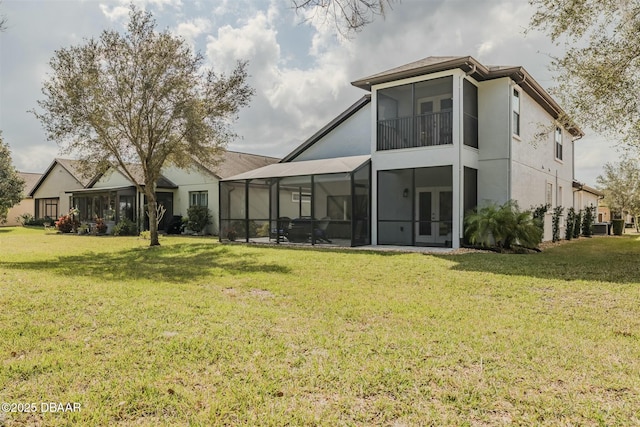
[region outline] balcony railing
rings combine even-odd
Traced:
[[[407,117],[383,120],[378,120],[377,137],[377,150],[389,150],[416,147],[434,146],[452,144],[452,111],[442,111],[444,112],[430,113],[411,117]]]

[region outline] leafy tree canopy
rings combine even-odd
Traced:
[[[0,223],[5,223],[7,219],[7,213],[9,209],[21,201],[25,183],[23,179],[18,174],[12,163],[11,155],[8,144],[4,143],[0,132]]]
[[[628,158],[618,163],[606,163],[603,168],[604,173],[596,178],[598,186],[605,195],[604,201],[611,210],[618,215],[622,216],[626,213],[637,217],[640,213],[640,167],[637,159]]]
[[[573,119],[597,131],[611,136],[624,142],[626,146],[640,148],[640,100],[637,93],[640,82],[640,3],[636,0],[528,0],[537,10],[531,20],[531,28],[545,31],[556,44],[565,44],[564,56],[553,58],[552,66],[558,73],[558,85],[555,92]]]
[[[204,66],[202,54],[194,53],[185,41],[166,30],[159,32],[150,13],[144,12],[131,5],[127,30],[124,34],[111,30],[104,31],[99,38],[86,40],[84,44],[58,50],[50,62],[52,71],[43,85],[44,99],[38,102],[41,111],[35,113],[42,123],[49,139],[57,142],[65,151],[78,157],[88,176],[112,167],[121,170],[147,196],[151,246],[158,245],[155,188],[163,166],[170,164],[182,167],[193,166],[193,156],[205,163],[214,163],[228,142],[235,137],[230,127],[240,108],[247,105],[254,91],[247,84],[246,62],[239,62],[230,75],[219,75]],[[144,186],[138,185],[131,164],[139,164],[144,174]]]

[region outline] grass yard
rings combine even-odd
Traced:
[[[0,426],[86,426],[345,425],[364,426],[589,425],[618,426],[640,425],[640,239],[636,236],[584,239],[531,255],[468,254],[447,256],[225,245],[203,238],[165,237],[160,248],[147,249],[148,242],[135,238],[58,235],[37,230],[0,228],[0,402],[37,404],[35,413],[0,412]],[[41,402],[80,403],[81,410],[73,412],[42,412]]]

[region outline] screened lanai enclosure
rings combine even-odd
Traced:
[[[356,246],[370,244],[370,187],[371,179],[370,156],[349,157],[274,164],[223,180],[220,184],[220,239],[250,242],[269,242],[281,244],[294,244]]]
[[[448,166],[428,167],[378,171],[377,176],[378,203],[377,212],[377,241],[381,245],[452,247],[455,239],[459,238],[454,232],[454,220],[457,216],[454,211],[454,197],[459,197],[459,192],[462,191],[463,201],[462,210],[466,214],[477,206],[477,169],[463,167],[462,187],[458,190],[453,184],[453,166]]]

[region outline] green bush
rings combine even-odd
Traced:
[[[625,224],[625,220],[623,219],[613,219],[612,222],[613,230],[613,234],[617,236],[619,236],[623,235]]]
[[[119,221],[113,228],[112,233],[114,236],[133,236],[137,235],[137,229],[136,224],[132,221],[126,218]]]
[[[564,208],[560,206],[556,206],[553,211],[552,222],[552,242],[556,242],[560,240],[560,219],[562,215]]]
[[[544,232],[544,218],[547,212],[551,205],[549,204],[543,204],[533,208],[532,213],[532,217],[537,226],[539,227],[543,236]]]
[[[534,220],[530,211],[520,211],[516,201],[510,201],[501,206],[491,205],[472,212],[465,219],[465,236],[470,243],[488,247],[495,247],[508,250],[517,245],[527,248],[536,248],[542,240],[542,231],[538,222]]]
[[[30,218],[22,223],[23,226],[42,226],[46,223],[52,225],[50,224],[54,224],[55,221],[49,217],[39,218],[35,218],[28,214],[24,214],[30,216]],[[24,218],[24,215],[23,216],[20,218]]]
[[[257,237],[268,237],[270,234],[270,224],[267,222],[266,222],[262,224],[262,225],[257,231]]]
[[[573,238],[574,232],[575,221],[576,213],[574,208],[570,207],[567,211],[566,225],[565,232],[565,236],[566,240],[570,240]]]
[[[16,217],[16,221],[20,223],[22,226],[29,225],[29,223],[34,221],[35,220],[34,216],[28,213],[26,213]]]
[[[211,217],[209,213],[208,207],[204,206],[192,206],[188,208],[187,213],[188,218],[187,225],[189,229],[196,233],[202,232],[205,228],[211,221]]]
[[[584,213],[582,220],[582,235],[588,237],[592,236],[592,227],[594,220],[595,206],[591,205],[591,206],[585,208]]]
[[[55,227],[57,228],[59,232],[64,233],[69,233],[75,230],[81,224],[77,221],[73,215],[64,215],[59,218],[55,223]]]
[[[582,210],[580,210],[575,216],[574,220],[573,233],[573,237],[575,238],[580,238],[582,219]]]
[[[248,220],[248,235],[247,233],[246,220],[237,220],[232,223],[232,229],[234,230],[238,237],[243,238],[250,237],[250,238],[254,237],[258,237],[258,226],[254,220]]]
[[[96,230],[98,234],[105,234],[108,228],[103,218],[96,218],[95,220],[96,226]]]

